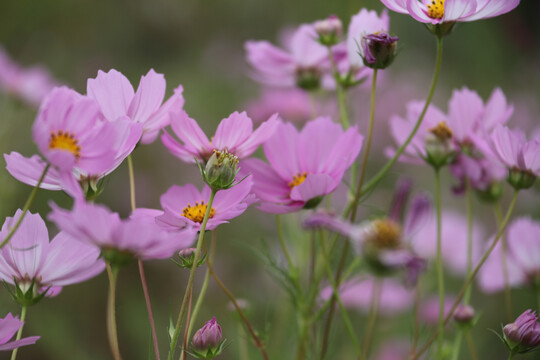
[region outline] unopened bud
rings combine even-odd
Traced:
[[[529,309],[520,315],[515,322],[504,326],[503,330],[506,343],[510,350],[519,353],[529,352],[533,348],[540,346],[540,324],[538,321],[538,317],[535,312]]]
[[[200,329],[196,332],[192,339],[192,349],[193,353],[197,358],[208,359],[212,359],[217,356],[222,352],[224,343],[222,339],[222,331],[220,326],[217,322],[215,317],[214,317],[209,321]]]
[[[429,130],[429,133],[425,141],[425,147],[427,155],[426,160],[427,163],[437,168],[450,164],[455,159],[455,151],[452,140],[453,136],[452,130],[447,126],[446,122],[440,122],[437,126]]]
[[[311,91],[319,89],[320,86],[321,72],[318,68],[311,67],[309,68],[298,68],[296,71],[296,85],[300,88],[307,91]]]
[[[453,317],[456,322],[460,324],[470,324],[472,320],[473,320],[475,316],[475,312],[473,307],[469,305],[461,305],[459,306],[458,306],[454,313]]]
[[[533,186],[536,180],[536,176],[532,173],[518,169],[511,169],[509,172],[508,181],[512,187],[517,190],[527,189]]]
[[[228,189],[233,186],[234,181],[239,170],[238,165],[239,162],[237,157],[226,150],[220,151],[214,149],[214,152],[207,162],[204,168],[199,163],[199,168],[203,177],[203,179],[212,189],[221,190]]]
[[[362,40],[363,52],[363,60],[365,65],[374,69],[383,69],[389,66],[393,61],[396,55],[395,51],[397,42],[399,38],[390,36],[390,35],[384,32],[378,32],[364,36]]]
[[[318,41],[323,45],[328,46],[332,46],[338,44],[343,32],[343,26],[341,20],[335,15],[330,15],[327,19],[316,21],[314,25],[315,30],[319,36]]]
[[[173,260],[179,267],[184,268],[191,269],[193,266],[195,258],[196,248],[186,248],[182,250],[181,249],[178,254],[180,262],[177,262]],[[206,258],[206,254],[201,256],[200,256],[197,262],[197,267],[201,266],[204,262]]]

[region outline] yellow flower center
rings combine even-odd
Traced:
[[[202,200],[201,203],[197,202],[194,207],[189,204],[184,208],[182,212],[182,216],[183,216],[193,221],[193,222],[202,223],[205,214],[207,210],[207,205]],[[209,218],[212,218],[215,214],[215,208],[212,207],[210,211]]]
[[[444,15],[444,6],[445,0],[433,0],[430,2],[432,3],[427,5],[428,11],[428,16],[435,19],[441,19]]]
[[[307,176],[307,173],[305,172],[301,172],[303,173],[297,173],[297,174],[293,176],[293,180],[288,183],[288,186],[292,188],[293,188],[303,183],[305,180]]]
[[[389,219],[382,219],[376,220],[373,223],[374,234],[371,241],[377,248],[395,248],[399,247],[401,240],[401,226],[395,222]]]
[[[453,133],[451,129],[447,126],[446,122],[442,121],[443,122],[439,122],[437,126],[428,131],[435,135],[438,139],[442,141],[446,141],[452,138],[453,137]]]
[[[60,130],[56,132],[51,132],[49,144],[49,150],[58,149],[70,152],[77,158],[80,158],[81,154],[80,155],[81,147],[78,145],[78,141],[72,133],[66,132]]]

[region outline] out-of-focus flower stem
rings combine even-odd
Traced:
[[[390,159],[382,169],[366,183],[358,193],[359,198],[368,192],[380,182],[400,156],[412,140],[419,128],[424,118],[428,108],[434,95],[439,76],[442,60],[443,40],[441,37],[437,37],[437,51],[436,64],[431,86],[423,109],[411,133],[404,143],[397,149],[395,154],[392,159]]]
[[[152,309],[150,297],[142,260],[138,258],[138,267],[144,296],[151,330],[154,351],[155,359],[160,360],[159,348],[156,331],[154,318]],[[134,175],[134,171],[133,162],[130,154],[127,158],[129,178],[130,190],[130,201],[132,213],[136,208],[136,195]]]
[[[476,350],[473,339],[472,340],[471,330],[469,329],[465,329],[465,335],[471,357],[472,360],[478,360],[478,356]]]
[[[215,281],[222,290],[229,298],[245,325],[253,339],[257,347],[260,351],[262,355],[265,360],[270,360],[266,352],[264,345],[260,339],[255,332],[249,321],[246,317],[233,294],[229,290],[220,279],[214,271],[211,262],[207,262],[207,265],[210,272]]]
[[[287,248],[284,237],[283,232],[281,220],[281,215],[276,215],[276,223],[277,231],[281,247],[290,269],[291,272],[292,270],[296,276],[296,268],[293,263],[292,258]]]
[[[512,316],[511,295],[511,291],[509,283],[509,277],[507,259],[507,242],[506,233],[503,233],[501,241],[501,257],[503,274],[504,286],[504,290],[505,306],[507,321],[511,322],[513,318]],[[494,211],[497,225],[500,226],[502,219],[502,213],[500,203],[499,201],[494,204]]]
[[[41,184],[43,181],[50,167],[50,164],[47,164],[42,173],[36,185],[33,189],[28,198],[22,210],[22,214],[20,215],[18,220],[14,226],[10,230],[10,231],[4,240],[0,244],[0,249],[4,247],[8,243],[19,227],[33,202],[34,201]]]
[[[382,279],[376,278],[374,280],[373,291],[372,296],[370,302],[370,309],[368,317],[368,321],[366,327],[363,345],[362,344],[363,354],[360,358],[360,360],[369,358],[369,354],[372,340],[375,332],[376,322],[379,310],[379,306],[382,288]]]
[[[109,282],[108,307],[107,305],[107,331],[108,335],[109,343],[114,360],[122,360],[120,353],[117,333],[115,305],[116,291],[117,276],[118,272],[118,267],[113,267],[106,261],[106,268],[108,276]]]
[[[472,265],[473,261],[472,257],[473,247],[473,215],[474,217],[473,208],[473,195],[469,177],[465,179],[466,191],[466,202],[467,224],[467,276],[469,276],[472,270]],[[467,289],[465,294],[464,301],[465,304],[469,304],[471,295],[472,286]]]
[[[189,296],[193,286],[195,274],[197,267],[196,265],[200,258],[206,225],[208,221],[215,195],[218,190],[212,189],[211,192],[210,197],[207,203],[207,207],[201,226],[198,239],[192,267],[190,271],[190,274],[184,295],[179,314],[175,327],[175,330],[172,337],[170,346],[168,359],[171,360],[173,359],[182,323],[188,304]]]
[[[444,337],[444,309],[445,299],[444,276],[442,260],[442,221],[441,198],[440,175],[440,168],[435,168],[435,199],[436,207],[437,229],[437,240],[436,261],[437,277],[439,300],[438,332],[437,352],[441,357]]]
[[[516,205],[518,192],[516,189],[506,214],[500,226],[496,236],[490,247],[487,250],[471,273],[467,278],[451,308],[443,322],[444,326],[450,320],[463,298],[468,288],[487,259],[495,247],[498,243],[504,232]],[[419,358],[424,352],[428,350],[430,346],[437,337],[438,335],[438,329],[432,335],[420,349],[417,353],[413,354],[410,359],[414,360]]]
[[[349,119],[345,100],[346,94],[345,90],[340,83],[340,76],[334,56],[332,52],[331,46],[327,46],[328,51],[328,55],[332,70],[336,84],[336,90],[340,112],[341,123],[344,129],[348,129],[350,125],[349,124]]]
[[[15,341],[20,340],[22,336],[24,324],[26,316],[27,310],[27,306],[23,305],[21,311],[20,322],[21,320],[22,324],[17,333]],[[12,350],[11,360],[15,360],[17,356],[18,350],[20,348],[16,348]]]

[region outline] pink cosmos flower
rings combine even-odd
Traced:
[[[254,183],[253,192],[262,202],[260,209],[266,212],[277,213],[286,213],[296,211],[305,206],[308,201],[321,197],[335,190],[341,181],[345,171],[351,166],[360,151],[363,139],[355,126],[345,131],[328,117],[320,117],[307,124],[300,133],[291,123],[279,124],[274,135],[264,143],[263,148],[270,165],[258,159],[249,159],[242,162],[242,168],[241,172],[253,174]]]
[[[438,324],[439,314],[439,300],[438,296],[431,296],[421,302],[420,307],[420,318],[422,322],[428,325],[435,326]],[[455,301],[455,296],[446,294],[444,302],[444,316],[446,317],[450,311]]]
[[[509,225],[506,232],[506,265],[508,280],[509,287],[518,287],[530,284],[534,284],[534,279],[540,276],[540,223],[527,218],[519,218],[512,221]],[[491,293],[502,291],[505,287],[505,278],[503,270],[502,246],[501,242],[499,242],[482,267],[479,272],[477,280],[480,287],[485,293]],[[491,244],[495,237],[492,237],[487,244]]]
[[[186,112],[182,110],[181,112],[173,112],[171,115],[171,127],[174,133],[182,142],[179,142],[171,135],[166,132],[161,137],[163,143],[171,153],[186,162],[191,163],[195,162],[194,157],[201,161],[206,161],[212,154],[214,150],[225,150],[241,159],[251,155],[253,152],[273,134],[278,124],[281,122],[277,114],[270,117],[267,121],[262,123],[257,130],[253,131],[253,125],[252,121],[245,112],[240,113],[236,112],[232,113],[228,118],[222,120],[218,126],[215,135],[209,140],[194,119],[190,118]]]
[[[47,297],[59,293],[59,287],[84,281],[99,274],[104,268],[104,263],[99,257],[99,251],[91,246],[78,242],[69,234],[61,232],[50,241],[46,225],[39,214],[28,213],[8,244],[0,250],[0,280],[10,284],[17,285],[24,292],[28,291],[33,281],[36,295],[48,290]],[[0,238],[5,238],[22,213],[21,209],[16,211],[14,218],[8,217],[4,223],[0,232]],[[52,294],[48,291],[50,287],[54,288]]]
[[[380,0],[384,5],[390,9],[397,12],[410,15],[416,20],[423,23],[427,23],[436,24],[454,22],[465,22],[478,20],[493,17],[507,13],[517,7],[521,0],[420,0]]]
[[[538,314],[530,309],[520,315],[513,323],[505,325],[503,329],[505,336],[505,338],[516,344],[522,345],[526,348],[532,348],[540,346],[540,323],[538,320]]]
[[[381,315],[394,315],[410,309],[414,300],[414,291],[408,289],[398,282],[390,278],[357,277],[345,282],[340,288],[340,297],[344,306],[348,308],[353,308],[365,313],[370,311],[372,295],[375,290],[375,281],[381,281],[379,310]],[[320,294],[320,299],[324,301],[329,299],[333,292],[332,287],[325,287]]]
[[[160,201],[164,212],[151,214],[159,225],[172,229],[182,228],[188,226],[199,230],[205,214],[211,191],[206,184],[200,192],[192,183],[182,186],[175,185],[168,189],[166,193],[161,196]],[[229,220],[242,214],[255,199],[250,193],[252,186],[252,181],[250,176],[243,181],[227,190],[222,190],[218,191],[214,199],[211,210],[209,219],[206,226],[206,230],[213,230],[219,225],[225,223]]]
[[[442,216],[442,254],[443,262],[455,275],[465,275],[467,268],[467,251],[468,247],[467,232],[467,221],[465,217],[460,214],[448,210],[444,210]],[[411,243],[417,254],[425,258],[435,259],[436,255],[437,241],[436,231],[437,231],[436,217],[432,216],[429,221],[412,236]],[[481,255],[481,241],[484,236],[484,231],[476,222],[473,226],[473,239],[472,264],[474,266]]]
[[[131,219],[121,220],[118,214],[112,212],[104,206],[86,203],[81,201],[76,201],[72,212],[60,208],[54,204],[50,204],[53,210],[48,217],[61,229],[83,243],[93,245],[102,250],[114,250],[129,256],[146,260],[167,258],[173,256],[178,250],[191,246],[195,238],[196,230],[189,226],[179,231],[166,231],[156,225],[154,221],[149,221],[145,218],[135,217]]]
[[[317,41],[318,35],[312,24],[303,24],[298,27],[291,36],[285,39],[284,49],[279,48],[266,41],[247,41],[245,47],[247,54],[247,61],[255,70],[254,78],[261,83],[272,86],[285,87],[293,87],[298,86],[307,90],[317,88],[325,76],[329,77],[330,64],[328,58],[328,49]]]
[[[535,139],[527,141],[524,133],[519,130],[511,130],[498,124],[491,135],[491,148],[499,160],[511,170],[517,170],[527,173],[531,173],[536,176],[540,176],[540,139]]]
[[[23,325],[23,322],[19,320],[19,318],[13,316],[9,312],[4,318],[0,318],[0,351],[8,351],[24,346],[34,344],[40,339],[40,336],[27,337],[22,339],[13,341],[9,341],[17,332]]]
[[[143,131],[140,143],[147,144],[153,142],[157,137],[161,129],[168,125],[170,112],[182,110],[184,103],[182,86],[177,87],[171,97],[163,103],[166,87],[166,82],[163,74],[158,74],[152,68],[147,74],[142,76],[136,93],[127,78],[118,71],[112,69],[106,73],[100,70],[96,78],[87,80],[87,92],[89,97],[96,100],[103,114],[107,120],[112,121],[125,117],[136,123],[142,124]]]
[[[57,81],[52,77],[48,70],[40,66],[36,66],[28,68],[24,68],[13,61],[4,49],[0,47],[0,89],[19,98],[33,106],[38,106],[43,99],[54,87],[58,85]]]
[[[311,116],[311,101],[308,93],[300,89],[292,88],[290,89],[264,89],[259,98],[251,101],[246,106],[246,110],[251,116],[255,122],[261,122],[267,119],[275,113],[279,113],[280,117],[288,121],[296,122],[300,122],[309,120]],[[320,113],[318,108],[315,113]]]

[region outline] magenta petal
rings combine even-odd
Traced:
[[[513,167],[518,165],[518,159],[520,155],[520,149],[521,137],[517,134],[512,132],[507,128],[500,125],[496,127],[491,136],[492,143],[491,144],[493,148],[495,153],[503,163],[509,167]]]
[[[99,70],[96,78],[87,80],[87,92],[88,96],[96,100],[99,105],[101,110],[106,118],[111,121],[115,120],[120,117],[126,115],[131,102],[134,96],[134,91],[132,86],[128,79],[122,74],[116,70],[112,69],[107,73]]]
[[[222,120],[219,124],[212,142],[215,149],[222,150],[227,149],[234,154],[236,148],[248,139],[253,130],[252,121],[245,112],[240,113],[234,112],[227,118]]]
[[[477,93],[466,88],[459,90],[454,90],[452,97],[449,102],[449,118],[450,126],[457,141],[461,142],[467,139],[468,135],[474,131],[477,126],[483,111],[483,101]]]
[[[343,132],[341,126],[335,123],[328,117],[320,117],[312,121],[308,122],[301,132],[297,143],[298,153],[299,171],[305,171],[309,173],[316,173],[321,171],[326,163],[332,149]],[[342,161],[341,157],[334,159],[337,160]]]
[[[277,128],[273,136],[268,139],[263,146],[265,155],[272,167],[284,180],[291,181],[293,176],[300,172],[297,149],[299,140],[299,133],[293,125],[289,123],[280,123]]]
[[[4,158],[6,162],[6,168],[11,175],[18,180],[28,185],[32,186],[36,186],[46,166],[46,162],[44,161],[37,155],[27,158],[16,152],[12,152],[9,154],[4,154]],[[62,190],[58,171],[54,168],[50,167],[39,188],[50,190]]]
[[[306,202],[316,197],[325,195],[334,190],[335,187],[333,179],[329,176],[325,174],[309,174],[303,183],[297,186],[292,189],[290,195],[291,199],[298,201],[302,201]]]
[[[441,22],[441,20],[432,18],[427,15],[426,6],[421,2],[417,0],[407,0],[407,10],[410,15],[416,20],[423,23],[429,23],[436,24]]]
[[[145,122],[144,127],[144,133],[141,140],[141,143],[148,144],[154,141],[159,134],[160,130],[170,124],[170,113],[174,111],[180,111],[184,105],[183,88],[180,84],[174,91],[174,94]]]
[[[381,1],[385,6],[391,10],[401,13],[408,13],[407,6],[407,0],[381,0]]]
[[[269,165],[258,159],[249,159],[241,161],[241,171],[242,175],[247,174],[252,174],[253,180],[253,186],[252,190],[256,195],[259,198],[264,201],[274,202],[276,203],[289,202],[289,198],[290,188],[287,182],[282,179]]]
[[[134,122],[145,123],[153,113],[157,111],[163,101],[163,99],[165,94],[166,84],[163,74],[158,74],[152,69],[144,76],[142,76],[137,90],[129,106],[127,114]]]
[[[10,340],[15,334],[23,324],[23,323],[19,318],[15,317],[9,312],[4,319],[0,318],[0,344],[4,344]]]
[[[40,336],[32,336],[34,337],[29,337],[18,340],[0,345],[0,351],[9,351],[20,347],[29,345],[34,344],[40,339]]]
[[[193,156],[208,155],[212,154],[213,147],[207,137],[194,119],[190,118],[186,112],[183,110],[179,112],[171,112],[171,127],[176,136],[184,143],[184,145],[178,144],[175,148],[183,147],[193,152]]]
[[[281,120],[278,114],[273,114],[269,119],[261,124],[258,129],[253,132],[249,138],[238,146],[237,147],[234,153],[238,158],[244,158],[249,156],[253,154],[257,148],[272,136]]]

